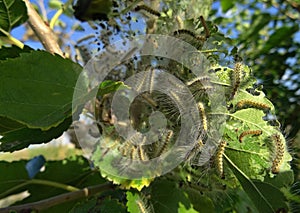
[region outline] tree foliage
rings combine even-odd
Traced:
[[[75,145],[70,156],[51,159],[48,153],[39,148],[35,156],[25,160],[19,159],[11,162],[0,160],[0,169],[6,173],[0,176],[0,210],[4,212],[16,211],[61,212],[262,212],[280,212],[297,211],[300,201],[294,193],[294,172],[290,164],[292,160],[279,120],[284,120],[286,126],[292,125],[292,136],[297,132],[299,100],[299,69],[298,65],[299,51],[296,35],[299,31],[299,13],[293,13],[300,8],[298,1],[287,1],[281,4],[253,2],[249,3],[223,0],[213,3],[209,0],[176,1],[107,1],[99,0],[62,2],[58,0],[49,0],[47,8],[56,11],[49,21],[42,4],[38,4],[42,27],[38,28],[31,19],[37,20],[35,16],[25,12],[31,6],[27,0],[0,0],[0,125],[0,151],[13,156],[21,149],[31,152],[29,145],[46,143],[60,136],[66,131]],[[114,122],[120,109],[130,103],[130,123],[138,133],[127,139],[121,136]],[[24,37],[26,41],[39,37],[46,50],[35,50],[25,45],[11,34],[13,28],[19,27],[27,20],[29,24],[26,29]],[[93,71],[101,73],[116,57],[121,58],[119,66],[111,66],[112,71],[93,88],[94,81],[86,70],[91,66]],[[140,48],[128,49],[133,39],[146,34],[166,35],[170,44],[160,43],[159,37],[147,37]],[[144,144],[143,132],[153,137],[150,126],[157,125],[165,124],[164,128],[155,130],[159,137],[151,144]],[[181,163],[166,174],[163,169],[173,163],[168,157],[176,154]],[[42,39],[37,31],[45,29],[56,33],[57,37],[47,34]],[[133,89],[147,91],[132,99],[129,91]],[[178,142],[185,125],[191,127],[182,142]],[[94,126],[78,121],[81,116],[94,121]],[[143,55],[144,47],[150,44],[153,55]],[[111,109],[116,95],[122,107]],[[153,119],[156,111],[163,113],[164,118]],[[178,89],[164,87],[166,74],[168,84]],[[70,29],[77,37],[63,33]],[[178,61],[165,56],[169,54],[178,57]],[[77,148],[82,148],[89,152],[89,157]],[[84,104],[95,96],[95,103]],[[55,51],[57,43],[64,52]],[[165,93],[154,90],[159,85]],[[102,62],[91,63],[93,57]],[[148,167],[151,162],[156,161],[155,167]],[[52,147],[55,153],[62,147]],[[205,69],[195,73],[193,69]],[[135,81],[127,80],[135,75]],[[141,178],[133,178],[129,175],[137,175]],[[29,25],[35,33],[31,35]],[[287,102],[291,107],[286,111]],[[114,43],[117,38],[123,41]],[[264,5],[265,11],[259,10]]]

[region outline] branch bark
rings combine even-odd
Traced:
[[[0,208],[0,212],[2,213],[17,212],[30,212],[35,211],[40,212],[38,211],[44,210],[56,205],[71,201],[88,197],[107,190],[114,189],[114,186],[110,183],[104,183],[106,184],[102,184],[89,187],[76,191],[63,194],[53,197],[39,201],[20,205],[7,207],[5,208]]]
[[[63,58],[63,53],[60,48],[55,38],[55,35],[49,27],[44,22],[40,16],[35,10],[31,4],[29,0],[23,0],[25,3],[27,8],[28,18],[29,16],[28,22],[30,26],[37,36],[43,45],[46,50],[53,54],[55,53],[61,55]]]

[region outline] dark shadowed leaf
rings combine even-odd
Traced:
[[[39,128],[43,130],[47,130],[58,125],[64,120],[71,115],[71,108],[74,89],[81,67],[77,64],[69,60],[63,58],[57,55],[53,55],[43,51],[36,51],[22,54],[19,57],[0,61],[1,70],[0,71],[1,78],[0,79],[0,116],[6,117],[28,126],[30,128]]]
[[[0,28],[6,31],[6,32],[10,32],[13,28],[18,26],[24,23],[28,18],[27,13],[27,9],[25,3],[21,0],[0,0]],[[0,31],[0,35],[2,34]]]

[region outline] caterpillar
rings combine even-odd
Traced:
[[[263,110],[270,110],[271,108],[270,106],[264,103],[254,101],[245,99],[240,101],[236,105],[238,109],[247,108],[247,107],[251,107]]]
[[[210,36],[210,32],[208,28],[205,20],[203,16],[201,14],[200,19],[201,23],[204,28],[206,37],[207,38],[211,37]]]
[[[197,35],[193,32],[189,30],[185,29],[179,29],[175,31],[174,31],[173,35],[176,36],[180,35],[181,34],[185,34],[190,36],[197,40],[203,41],[207,40],[205,39],[207,38],[200,35]]]
[[[149,91],[151,95],[153,91],[153,89],[155,78],[155,73],[154,69],[151,69],[149,75]]]
[[[141,161],[148,161],[149,159],[148,155],[147,154],[144,150],[142,146],[140,144],[137,148],[138,156]]]
[[[205,112],[204,104],[200,102],[196,105],[198,105],[198,108],[201,116],[202,124],[204,131],[207,132],[208,128],[207,122],[207,118]]]
[[[140,213],[153,213],[154,211],[153,207],[150,203],[149,205],[149,200],[148,203],[145,199],[147,198],[140,198],[136,200],[136,203],[138,207]]]
[[[136,87],[136,91],[139,92],[142,90],[143,86],[146,81],[147,77],[148,79],[148,74],[147,72],[143,72],[138,75],[138,79],[135,81],[141,83]]]
[[[233,70],[234,74],[233,72],[233,88],[231,96],[232,99],[236,94],[240,86],[241,82],[241,74],[243,67],[243,66],[242,62],[241,62],[236,59],[235,66]]]
[[[208,76],[199,76],[201,77],[197,77],[193,79],[192,80],[187,82],[187,84],[186,82],[187,86],[191,86],[197,83],[201,83],[201,85],[203,81],[204,82],[210,81],[210,77]]]
[[[170,142],[173,135],[173,131],[172,130],[168,130],[168,133],[167,131],[166,135],[162,140],[163,143],[161,147],[160,148],[159,152],[158,152],[157,156],[159,156],[165,152],[167,147]]]
[[[282,163],[284,155],[284,151],[285,149],[284,144],[279,134],[274,134],[272,137],[275,142],[275,157],[272,162],[272,173],[276,174],[279,173],[279,169]]]
[[[161,15],[160,12],[157,11],[146,5],[139,5],[133,10],[138,11],[143,10],[149,13],[158,17],[162,16]]]
[[[262,131],[260,130],[249,130],[242,132],[239,137],[239,142],[242,142],[243,138],[247,135],[253,135],[257,136],[262,134]]]
[[[221,178],[222,178],[226,177],[224,176],[223,161],[223,156],[227,142],[224,140],[223,139],[219,145],[216,155],[216,163],[218,172]]]
[[[187,153],[185,157],[185,161],[189,161],[190,160],[194,157],[195,157],[198,152],[200,152],[200,151],[204,144],[202,140],[200,139],[199,139],[193,148]]]
[[[185,29],[179,29],[173,32],[174,36],[182,34],[186,34],[191,36],[195,38],[196,38],[196,34],[193,32],[189,30]]]

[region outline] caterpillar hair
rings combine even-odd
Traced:
[[[161,15],[160,12],[157,11],[146,5],[139,5],[133,10],[138,11],[143,10],[149,13],[158,17],[162,16]]]
[[[153,213],[154,211],[153,207],[149,201],[143,196],[142,198],[136,199],[136,203],[138,207],[140,213]]]
[[[187,82],[187,84],[186,82],[187,86],[191,86],[198,83],[202,84],[204,82],[210,81],[210,77],[208,76],[199,76],[201,77],[197,77],[193,79],[192,80]]]
[[[204,104],[200,102],[196,105],[198,106],[198,110],[199,110],[202,122],[202,126],[204,131],[207,132],[208,128],[207,121],[207,119],[205,111]]]
[[[138,153],[138,148],[136,146],[132,145],[130,151],[129,149],[129,153],[130,159],[135,160],[137,160],[139,156]]]
[[[234,74],[233,72],[233,88],[231,96],[232,99],[236,94],[240,86],[241,82],[241,74],[243,67],[243,65],[241,61],[236,60],[234,69],[233,70]]]
[[[140,92],[142,89],[144,84],[145,84],[148,77],[148,73],[146,72],[142,72],[142,73],[138,75],[138,78],[138,79],[135,81],[139,83],[139,84],[136,89],[137,92]],[[142,75],[142,77],[139,76],[140,75]]]
[[[187,153],[185,157],[185,161],[191,161],[193,157],[194,159],[199,151],[200,152],[202,147],[203,147],[204,144],[202,140],[200,139],[199,139],[192,149]]]
[[[137,148],[138,156],[141,161],[148,161],[149,159],[148,155],[147,154],[143,148],[143,146],[139,145]]]
[[[270,110],[271,108],[270,106],[264,103],[254,101],[245,99],[240,101],[239,101],[236,106],[237,106],[238,110],[239,109],[250,107],[259,109],[264,110]]]
[[[179,29],[175,31],[174,31],[173,35],[176,36],[183,34],[189,35],[190,36],[199,41],[203,41],[202,42],[206,40],[206,37],[199,35],[197,35],[193,32],[189,30],[185,29]]]
[[[279,173],[280,167],[283,161],[284,153],[285,149],[283,141],[280,136],[280,134],[276,133],[278,134],[274,134],[272,137],[275,142],[275,157],[272,162],[272,173],[276,174]]]
[[[225,177],[224,173],[223,164],[223,156],[227,142],[224,140],[223,139],[219,145],[216,155],[216,164],[218,172],[221,178],[224,178]]]
[[[242,132],[239,137],[239,142],[242,142],[243,138],[247,135],[253,135],[257,136],[262,134],[262,131],[260,130],[249,130]]]
[[[149,93],[152,94],[153,90],[154,83],[155,79],[155,73],[154,69],[150,69],[149,78]]]
[[[203,25],[205,32],[206,38],[209,38],[210,37],[210,33],[207,26],[206,22],[203,16],[200,16],[200,20],[202,25]]]
[[[165,134],[165,137],[162,137],[161,141],[160,142],[164,143],[161,146],[157,155],[158,156],[162,155],[166,150],[166,149],[168,146],[170,142],[173,135],[173,131],[172,130],[168,130]]]
[[[185,29],[179,29],[173,32],[174,36],[182,34],[186,34],[195,38],[196,38],[196,34],[193,32],[189,30]]]

